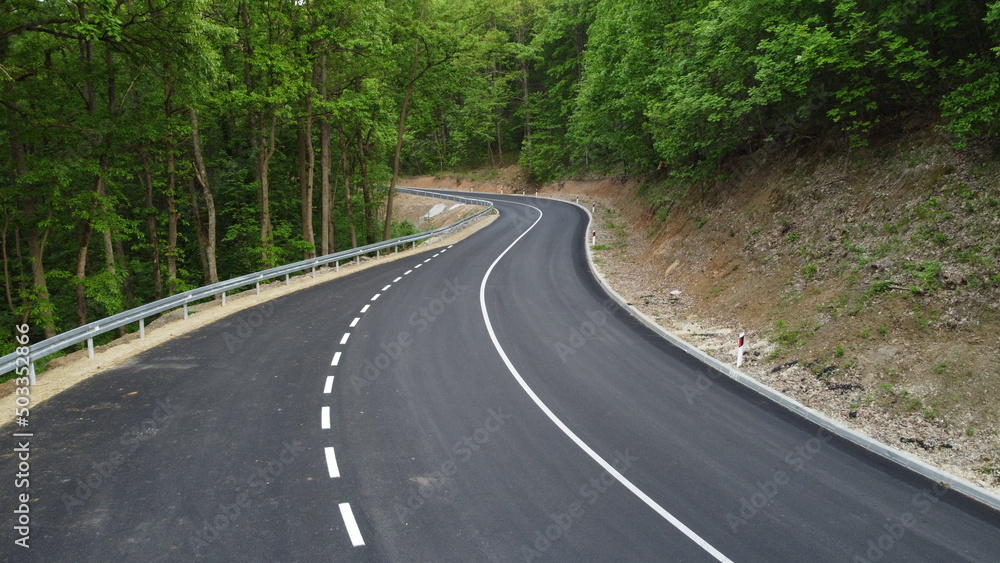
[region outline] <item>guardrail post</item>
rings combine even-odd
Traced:
[[[226,304],[226,291],[222,292],[222,299],[221,306],[225,306]]]
[[[378,248],[376,251],[376,258],[377,260],[380,259],[380,251]]]
[[[188,304],[185,302],[183,306],[183,319],[187,321],[188,315]]]
[[[311,277],[314,278],[315,278],[316,271],[316,267],[315,264],[314,264],[311,269]]]
[[[145,337],[145,327],[144,318],[139,319],[139,327],[140,339],[144,339]]]
[[[289,284],[289,275],[287,272],[285,275],[285,285],[288,286]]]
[[[335,263],[335,271],[339,273],[339,260],[336,260]]]
[[[87,339],[88,353],[88,358],[92,359],[94,357],[94,353],[93,338],[91,337]]]
[[[31,386],[36,385],[36,375],[35,366],[33,360],[29,364],[29,382]]]

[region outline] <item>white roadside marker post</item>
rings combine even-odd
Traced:
[[[745,337],[745,333],[741,332],[738,340],[737,357],[736,366],[741,368],[743,361],[744,351]]]
[[[596,244],[596,231],[592,231],[592,246],[595,246]]]

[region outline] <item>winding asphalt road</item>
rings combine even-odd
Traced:
[[[584,244],[588,215],[575,205],[543,199],[491,196],[501,213],[499,220],[453,247],[395,261],[289,295],[191,332],[56,396],[32,411],[30,550],[15,545],[11,526],[0,553],[4,561],[791,561],[996,561],[1000,552],[1000,514],[835,437],[693,360],[614,305],[589,272]],[[0,452],[6,514],[14,521],[15,428],[1,430],[11,446]]]

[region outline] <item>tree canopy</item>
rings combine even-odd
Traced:
[[[938,115],[959,142],[1000,135],[1000,2],[884,0],[453,0],[10,0],[0,5],[0,149],[4,307],[0,308],[0,327],[27,320],[46,336],[166,295],[280,263],[373,242],[400,232],[393,220],[391,190],[401,174],[520,163],[537,182],[583,171],[641,174],[658,168],[677,175],[706,171],[730,156],[810,136],[834,135],[855,146],[912,115]]]

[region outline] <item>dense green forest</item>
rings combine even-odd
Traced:
[[[785,145],[821,135],[855,147],[913,116],[945,124],[959,142],[1000,134],[1000,4],[958,0],[224,0],[0,0],[0,148],[4,306],[0,308],[0,327],[28,320],[39,338],[202,284],[395,236],[413,226],[391,220],[392,188],[401,174],[518,163],[538,182],[578,173],[699,175],[729,158],[774,143]]]

